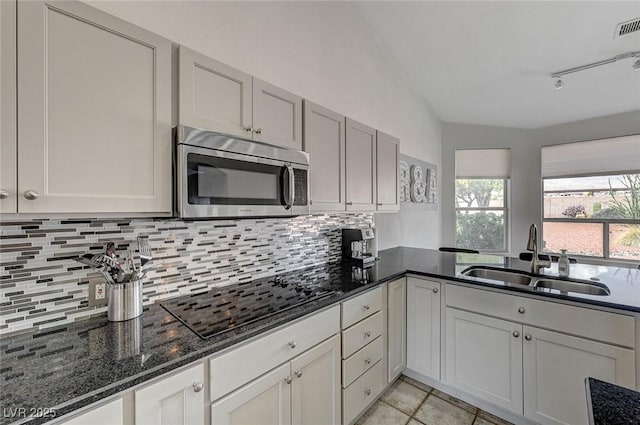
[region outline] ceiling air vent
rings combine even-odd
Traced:
[[[617,24],[615,35],[614,37],[618,37],[626,35],[630,33],[635,32],[640,30],[640,17],[632,20]]]

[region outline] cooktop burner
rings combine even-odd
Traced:
[[[196,294],[171,299],[161,302],[161,306],[201,337],[205,339],[253,322],[308,303],[329,298],[341,292],[342,287],[341,270],[340,266],[306,269],[273,277],[259,279],[249,282],[231,285]]]

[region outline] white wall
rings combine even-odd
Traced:
[[[443,215],[442,230],[443,245],[453,245],[455,240],[455,212],[454,190],[455,168],[454,154],[456,149],[484,148],[510,148],[512,157],[511,182],[511,253],[516,255],[525,250],[530,223],[536,223],[540,230],[542,210],[540,150],[542,146],[613,137],[640,133],[640,111],[631,112],[537,129],[529,130],[450,123],[443,123],[442,175],[441,186],[442,210]]]
[[[353,8],[346,2],[224,2],[199,1],[86,1],[91,5],[260,78],[401,139],[401,152],[428,162],[440,164],[441,152],[441,127],[439,119],[425,102],[412,88],[398,66]],[[430,211],[424,215],[400,217],[403,213],[385,215],[377,219],[380,249],[401,244],[413,246],[438,247],[440,240],[440,211]],[[405,240],[412,232],[398,232],[397,224],[401,222],[421,229],[419,240]]]

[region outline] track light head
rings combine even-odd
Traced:
[[[557,79],[554,86],[556,87],[554,88],[558,90],[563,88],[563,82],[561,78],[559,77],[557,77]]]

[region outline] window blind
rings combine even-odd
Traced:
[[[455,172],[456,178],[509,178],[511,167],[511,154],[510,149],[470,149],[466,150],[455,150]]]
[[[640,172],[640,135],[629,136],[549,146],[542,148],[542,178],[563,177],[573,177],[595,175],[610,175]]]

